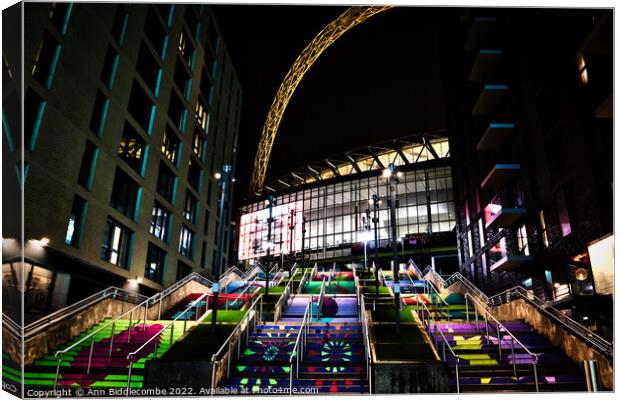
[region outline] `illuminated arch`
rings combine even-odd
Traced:
[[[262,191],[265,179],[271,151],[284,112],[293,94],[302,78],[322,53],[326,49],[346,32],[371,17],[390,8],[390,6],[378,6],[374,7],[351,7],[320,31],[297,58],[281,84],[270,108],[262,133],[254,164],[254,171],[250,186],[251,193],[257,193]]]

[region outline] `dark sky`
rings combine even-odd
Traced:
[[[267,181],[278,177],[302,165],[358,147],[384,140],[424,131],[445,128],[445,115],[435,35],[434,9],[400,7],[375,16],[349,31],[327,49],[302,80],[286,110],[270,159]],[[248,195],[248,188],[258,141],[270,106],[282,80],[298,55],[320,30],[344,11],[345,7],[311,6],[215,6],[214,12],[243,89],[243,103],[237,165],[236,203]]]

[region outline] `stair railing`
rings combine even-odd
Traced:
[[[161,292],[157,293],[149,299],[149,307],[159,302],[158,307],[158,320],[161,319],[162,309],[162,305],[163,299],[167,297],[183,286],[192,281],[197,282],[208,288],[212,287],[213,282],[201,275],[193,271],[192,273],[183,278]]]
[[[417,279],[422,279],[423,276],[418,267],[412,259],[410,258],[408,261],[408,268],[413,270],[416,275],[419,278]]]
[[[361,297],[361,289],[359,279],[360,278],[356,275],[354,275],[354,281],[356,292],[357,304],[358,302],[358,308],[360,307]]]
[[[319,295],[319,298],[317,304],[316,319],[320,319],[321,315],[321,311],[323,303],[325,292],[325,287],[326,279],[324,276],[323,278]],[[311,316],[312,318],[312,313]]]
[[[292,273],[287,284],[284,289],[282,294],[276,303],[274,307],[274,322],[278,321],[282,313],[285,306],[288,306],[288,301],[294,287],[294,273]]]
[[[301,278],[300,284],[298,288],[297,293],[300,294],[305,284],[308,279],[308,275],[313,273],[311,272],[310,272],[306,269],[305,271],[304,269],[304,273],[302,276],[302,280]],[[315,263],[315,267],[316,269],[316,265]]]
[[[22,340],[22,335],[21,333],[22,329],[18,323],[17,323],[6,314],[2,312],[2,327],[7,329],[8,333],[9,333],[14,336],[15,339]]]
[[[222,345],[217,352],[212,355],[211,360],[212,365],[211,388],[211,393],[215,393],[216,386],[218,382],[218,375],[225,374],[226,378],[230,377],[230,371],[233,355],[236,355],[236,359],[240,358],[242,345],[248,344],[250,332],[255,330],[257,323],[262,321],[262,308],[263,296],[261,293],[253,302],[244,316]],[[222,363],[226,363],[225,372],[221,371]],[[233,347],[236,347],[236,351],[233,352]],[[242,340],[246,341],[242,344]]]
[[[330,273],[330,277],[335,277],[336,269],[336,264],[334,261],[333,266]]]
[[[428,289],[429,292],[429,296],[433,294],[435,295],[435,299],[434,304],[435,308],[439,310],[447,315],[448,321],[450,321],[451,316],[450,311],[450,307],[446,300],[440,296],[440,294],[434,284],[430,280],[425,280],[425,285]]]
[[[372,394],[372,359],[370,343],[369,334],[369,330],[366,311],[364,295],[358,298],[359,304],[359,318],[362,323],[362,330],[364,343],[366,367],[367,375],[369,383],[369,394]]]
[[[457,282],[461,282],[464,286],[486,304],[491,307],[495,307],[499,305],[508,303],[516,299],[523,299],[571,333],[576,335],[586,342],[602,352],[609,357],[613,357],[613,343],[606,340],[561,312],[547,302],[539,298],[520,286],[517,286],[495,295],[490,298],[479,289],[465,277],[458,272],[445,279],[434,270],[429,270],[441,284],[446,288]]]
[[[438,354],[439,340],[440,336],[442,340],[442,348],[441,357],[445,364],[447,362],[446,355],[447,357],[446,348],[456,361],[455,367],[456,387],[458,393],[460,393],[460,389],[459,366],[461,357],[457,355],[445,336],[442,331],[438,323],[432,315],[426,304],[420,302],[416,302],[416,313],[420,319],[425,330],[432,343],[434,337],[434,347]],[[431,335],[431,330],[434,333]]]
[[[315,264],[312,270],[311,271],[311,278],[312,280],[314,276],[318,271],[318,263],[315,263]]]
[[[208,300],[206,303],[205,311],[199,318],[200,312],[200,303],[207,297],[212,295],[206,292],[194,301],[183,311],[175,318],[169,322],[156,333],[152,336],[140,347],[127,355],[127,360],[129,361],[127,379],[127,388],[130,389],[132,370],[135,356],[141,352],[153,341],[154,341],[153,359],[157,357],[157,351],[160,343],[158,339],[163,336],[166,329],[170,328],[170,339],[169,344],[171,348],[174,341],[174,323],[181,318],[193,308],[197,309],[195,313],[196,317],[196,323],[208,313]],[[185,334],[187,330],[187,318],[183,318],[183,334]],[[112,344],[113,340],[111,338],[111,343],[109,353],[109,357],[111,357],[112,351]],[[215,308],[218,305],[214,305]]]
[[[58,310],[48,315],[29,324],[24,327],[24,338],[25,340],[33,336],[42,331],[46,330],[52,325],[61,321],[102,301],[110,298],[117,299],[137,304],[149,298],[137,293],[131,292],[115,287],[109,287],[68,306]]]
[[[524,288],[520,286],[516,286],[503,292],[489,298],[489,304],[493,307],[508,303],[517,299],[523,299],[569,331],[580,337],[608,356],[613,356],[613,344],[598,335],[561,312],[552,306]]]
[[[85,341],[90,340],[90,346],[86,374],[90,374],[91,364],[95,341],[96,334],[106,328],[112,327],[111,339],[115,334],[115,330],[116,322],[129,314],[129,323],[127,329],[127,343],[130,343],[131,339],[131,329],[133,325],[133,316],[135,311],[144,308],[143,322],[144,320],[143,329],[144,331],[146,328],[147,314],[149,302],[152,298],[151,297],[127,311],[117,316],[113,319],[63,350],[59,350],[54,354],[58,361],[54,381],[54,390],[56,390],[62,361],[65,354]],[[113,338],[110,341],[110,350],[113,346]],[[138,319],[135,325],[139,324],[140,319]]]
[[[485,319],[485,326],[488,344],[490,342],[489,331],[489,319],[495,321],[498,346],[498,360],[501,360],[502,356],[502,331],[509,335],[511,339],[511,352],[514,376],[517,376],[516,366],[516,362],[514,346],[515,342],[520,347],[528,354],[529,354],[534,376],[536,391],[537,393],[539,390],[539,385],[537,369],[538,355],[534,354],[513,335],[508,328],[503,325],[500,321],[495,318],[486,305],[476,298],[468,293],[465,294],[467,315],[467,321],[469,322],[468,300],[472,302],[479,307],[475,307],[476,321],[476,326],[479,330],[478,317],[478,310],[481,310]]]
[[[305,310],[294,345],[293,349],[289,358],[289,394],[292,395],[293,391],[293,371],[295,371],[295,378],[299,378],[299,367],[300,361],[303,362],[305,348],[307,341],[307,336],[309,332],[309,324],[312,313],[311,309],[312,307],[312,302],[309,302]]]
[[[234,304],[242,296],[254,285],[258,277],[259,276],[255,276],[253,280],[247,284],[247,285],[231,302],[227,297],[225,300],[225,310],[228,310],[229,306],[229,302]]]

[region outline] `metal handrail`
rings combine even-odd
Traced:
[[[300,358],[303,363],[304,350],[307,342],[307,336],[309,329],[309,321],[311,318],[312,311],[311,310],[312,302],[309,302],[304,313],[294,345],[289,358],[290,369],[289,384],[289,394],[293,394],[293,371],[294,359],[296,367],[295,372],[295,377],[298,378],[299,374],[299,366]],[[299,348],[301,342],[301,351]]]
[[[304,285],[306,282],[308,278],[308,274],[312,274],[312,272],[308,272],[308,271],[309,270],[305,269],[300,282],[300,286],[298,287],[297,294],[300,294],[303,289]],[[316,264],[315,265],[316,267]]]
[[[155,294],[149,300],[149,306],[152,306],[159,302],[158,309],[158,316],[157,320],[161,318],[162,310],[162,305],[163,299],[167,297],[173,293],[177,290],[191,281],[195,281],[199,283],[208,288],[212,288],[213,282],[201,275],[196,272],[192,272],[163,291]]]
[[[570,331],[574,333],[594,346],[608,356],[613,356],[613,344],[603,338],[564,314],[557,309],[520,286],[516,286],[489,298],[489,302],[492,307],[510,302],[516,297],[527,301],[542,312]]]
[[[149,343],[160,336],[169,327],[171,327],[170,332],[170,346],[172,346],[174,339],[173,340],[174,330],[174,323],[183,316],[196,305],[198,305],[198,309],[196,312],[196,321],[203,317],[198,317],[200,309],[200,302],[206,297],[210,296],[210,293],[206,292],[194,301],[181,313],[175,318],[167,324],[150,338],[140,347],[127,355],[127,360],[129,360],[127,384],[127,388],[130,388],[132,368],[133,366],[133,359],[135,355],[140,353]],[[183,330],[183,334],[185,334],[187,327],[187,319],[184,319]],[[158,345],[156,341],[153,354],[156,356]],[[209,311],[208,306],[208,300],[206,304],[204,316]],[[217,305],[213,306],[217,308]]]
[[[247,292],[251,286],[256,282],[257,276],[255,276],[253,280],[251,282],[247,284],[246,288],[244,288],[242,292],[237,295],[234,300],[230,301],[229,299],[225,299],[225,310],[228,310],[228,306],[229,302],[234,303],[243,295]]]
[[[366,365],[367,375],[369,383],[369,394],[372,394],[372,359],[370,343],[369,334],[369,330],[366,311],[364,296],[360,296],[358,300],[360,305],[359,312],[359,318],[362,322],[362,329],[365,351]]]
[[[412,259],[410,258],[408,261],[408,266],[409,268],[414,270],[414,271],[418,277],[418,279],[422,279],[423,276],[418,267]]]
[[[431,336],[431,321],[434,326],[434,331],[433,329],[435,339],[434,348],[438,353],[438,346],[437,331],[443,340],[442,349],[442,360],[446,363],[446,346],[456,361],[455,368],[456,383],[457,393],[460,393],[460,389],[459,366],[461,357],[455,353],[452,347],[443,333],[438,323],[432,315],[426,304],[422,303],[416,302],[416,312],[419,318],[420,316],[420,304],[426,312],[421,314],[421,321],[430,339]]]
[[[429,288],[435,294],[435,298],[440,300],[439,301],[441,302],[447,316],[449,322],[451,317],[449,305],[444,298],[443,299],[434,284],[429,280],[425,280],[425,284],[427,288]],[[436,303],[434,307],[439,308]],[[433,294],[433,293],[429,293],[429,295]]]
[[[149,302],[152,298],[146,300],[127,311],[119,315],[110,321],[63,350],[60,350],[55,353],[55,357],[59,360],[58,361],[54,383],[54,390],[56,389],[61,365],[64,354],[78,345],[90,338],[90,348],[87,369],[87,374],[90,374],[90,369],[95,336],[98,332],[111,325],[112,327],[112,333],[111,337],[113,337],[115,333],[115,327],[116,321],[129,314],[129,322],[127,330],[128,332],[128,344],[131,339],[131,332],[133,316],[134,311],[143,307],[144,305],[144,328],[146,328],[147,311]],[[139,318],[136,322],[140,322]]]
[[[2,312],[2,326],[7,328],[8,331],[16,337],[16,338],[21,340],[22,336],[21,332],[22,330],[18,323],[17,323],[6,314]]]
[[[91,306],[109,298],[117,298],[118,295],[124,295],[124,300],[136,304],[149,298],[140,294],[131,292],[115,287],[109,287],[68,306],[58,310],[48,315],[29,324],[24,327],[24,340],[38,333],[43,330],[47,330],[49,326],[73,315]]]
[[[331,268],[330,274],[332,277],[335,276],[336,263],[334,261],[333,265],[332,270]]]
[[[279,320],[280,315],[282,314],[282,310],[285,304],[289,305],[288,304],[288,300],[293,289],[294,285],[294,273],[291,273],[289,281],[285,287],[282,294],[276,303],[274,307],[274,322]],[[295,272],[296,274],[296,268],[294,265]]]
[[[527,301],[541,312],[548,316],[569,331],[601,351],[608,356],[613,356],[613,343],[609,342],[580,324],[571,318],[565,315],[551,305],[536,296],[520,286],[516,286],[512,288],[493,296],[490,298],[479,289],[465,277],[458,272],[445,279],[434,270],[429,270],[439,281],[446,288],[458,281],[464,284],[467,288],[478,296],[483,302],[492,307],[512,301],[512,296],[516,296]]]
[[[466,305],[467,321],[469,321],[469,309],[468,300],[470,299],[483,310],[484,313],[486,334],[488,343],[490,343],[487,318],[491,319],[495,322],[496,326],[498,346],[498,352],[500,359],[502,354],[502,348],[501,350],[502,340],[501,331],[503,331],[511,337],[511,348],[513,360],[513,366],[515,377],[516,375],[516,362],[514,350],[514,343],[516,342],[524,351],[530,355],[533,368],[536,390],[537,393],[539,390],[538,376],[537,371],[538,355],[533,353],[520,341],[514,336],[510,330],[506,327],[496,318],[493,315],[487,307],[488,307],[475,297],[468,293],[465,294]],[[478,317],[478,312],[475,308],[476,326],[479,330]]]
[[[213,394],[215,387],[216,364],[220,364],[223,360],[219,359],[224,356],[222,354],[227,347],[229,356],[228,359],[226,376],[230,376],[231,356],[231,346],[232,340],[236,335],[240,336],[237,342],[237,351],[240,352],[240,339],[241,335],[240,332],[245,329],[246,333],[247,333],[249,329],[254,329],[256,321],[256,316],[258,316],[259,321],[262,321],[262,308],[263,294],[260,294],[253,302],[244,316],[222,345],[217,352],[213,354],[211,358],[212,368],[212,378],[211,385]],[[260,303],[260,310],[257,314],[256,308]],[[250,327],[250,320],[252,320],[253,325]]]
[[[317,310],[316,315],[317,319],[320,319],[321,311],[321,310],[323,303],[325,292],[325,287],[326,279],[327,278],[323,277],[322,283],[317,304]]]

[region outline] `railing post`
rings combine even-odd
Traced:
[[[469,296],[465,295],[466,312],[466,321],[469,322],[469,306],[468,297]]]
[[[460,387],[459,368],[459,364],[460,360],[457,358],[456,360],[455,369],[457,393],[460,393]]]
[[[148,306],[148,302],[145,302],[144,312],[143,327],[143,331],[146,331],[147,315]]]
[[[110,338],[110,342],[109,351],[108,357],[111,358],[113,349],[114,338],[115,332],[115,322],[113,322],[112,327],[112,334]]]
[[[170,332],[169,348],[170,347],[172,347],[173,341],[174,332],[174,328],[175,322],[173,321],[170,326],[171,327]]]
[[[534,360],[533,367],[535,383],[536,392],[539,392],[539,384],[537,370],[537,364],[536,366],[537,360]]]
[[[502,355],[501,346],[501,345],[500,326],[498,322],[497,327],[497,331],[498,343],[498,347],[499,359],[501,360]]]
[[[91,341],[89,353],[87,368],[87,375],[91,374],[90,373],[91,364],[92,356],[94,345],[94,335]]]
[[[58,359],[58,363],[57,365],[55,378],[54,383],[54,391],[56,390],[58,381],[59,373],[61,365],[62,359],[62,355],[61,358]]]
[[[161,292],[159,298],[158,315],[158,320],[161,320],[162,304],[162,299]]]
[[[131,310],[130,315],[128,327],[128,334],[127,343],[130,343],[131,334],[131,330],[133,319],[133,308],[132,311]]]
[[[512,359],[514,376],[516,379],[517,375],[516,366],[516,362],[514,348],[514,339],[511,335],[511,347]],[[500,341],[501,343],[501,340]]]
[[[479,334],[480,330],[478,318],[478,310],[477,310],[474,305],[475,315],[476,330]]]
[[[187,329],[187,319],[185,316],[183,319],[183,334],[185,334]]]
[[[130,389],[131,380],[131,376],[133,363],[133,359],[131,358],[130,357],[130,361],[128,369],[127,382],[127,388]]]

